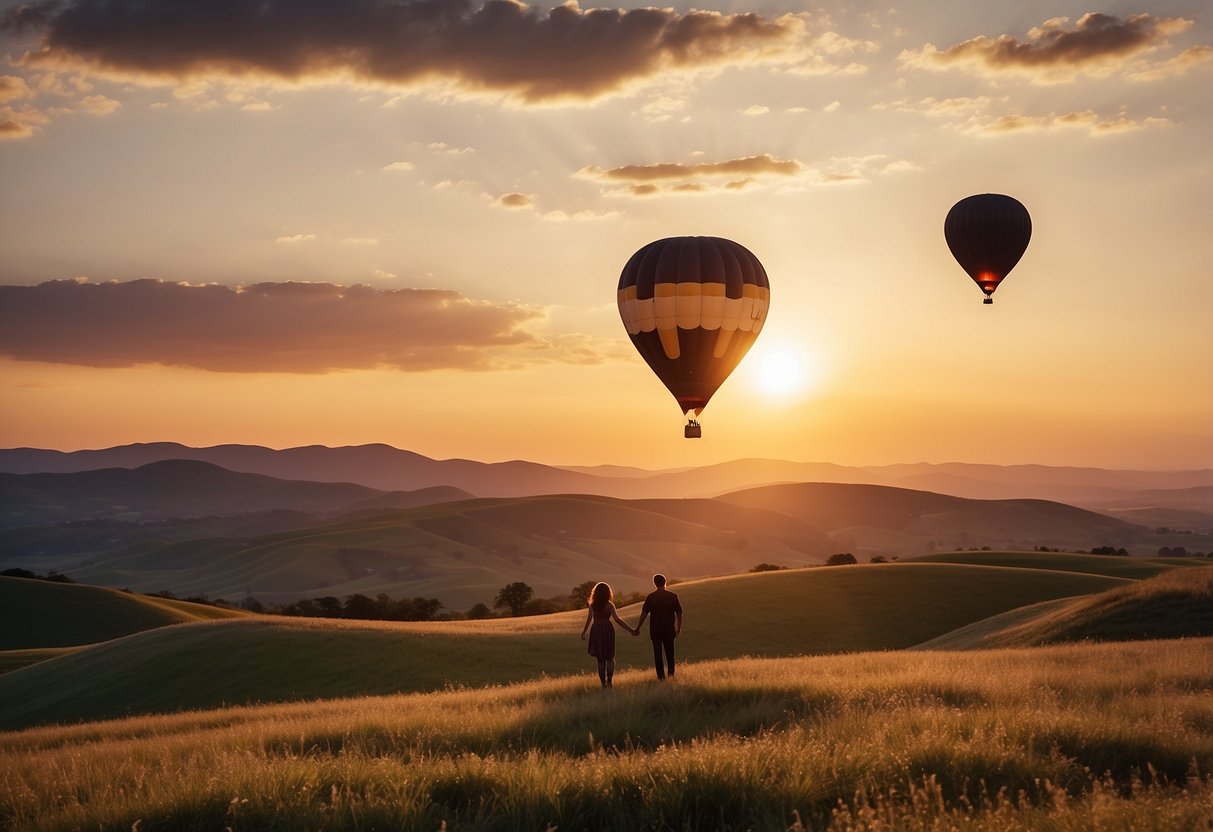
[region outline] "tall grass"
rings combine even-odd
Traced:
[[[638,670],[620,674],[610,692],[585,675],[487,689],[239,708],[0,734],[0,827],[16,830],[121,829],[158,830],[333,829],[476,830],[681,829],[995,830],[1010,829],[1209,829],[1213,813],[1213,638],[961,653],[902,652],[791,659],[746,659],[686,665],[675,683],[660,684]]]

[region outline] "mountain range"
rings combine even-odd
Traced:
[[[825,463],[746,459],[687,469],[655,471],[623,466],[557,467],[519,460],[489,463],[463,459],[438,460],[382,444],[341,447],[309,446],[278,450],[252,445],[223,445],[200,448],[165,442],[68,452],[28,448],[0,449],[0,472],[20,474],[77,472],[105,468],[131,468],[172,459],[203,461],[237,472],[261,474],[289,480],[355,484],[386,491],[412,491],[439,486],[454,487],[478,496],[511,497],[561,493],[577,493],[628,498],[711,497],[748,487],[787,482],[824,482],[878,484],[981,499],[1035,498],[1053,500],[1100,510],[1139,512],[1133,521],[1151,525],[1154,517],[1142,511],[1156,508],[1185,511],[1188,524],[1213,526],[1213,468],[1172,471],[1124,470],[1034,465],[1005,466],[962,463],[919,463],[856,467]]]

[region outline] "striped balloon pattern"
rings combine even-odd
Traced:
[[[673,395],[684,413],[698,415],[751,347],[763,327],[769,309],[770,293],[767,275],[760,261],[742,245],[719,237],[691,236],[660,239],[641,248],[629,259],[620,276],[617,297],[621,318],[635,348]]]
[[[1022,203],[1010,196],[986,193],[967,197],[959,201],[950,209],[944,224],[945,239],[955,259],[985,294],[984,303],[992,303],[992,295],[1002,281],[1017,264],[1026,250],[1031,237],[1032,227],[1030,215]]]

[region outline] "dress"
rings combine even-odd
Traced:
[[[593,611],[593,621],[588,638],[588,653],[598,659],[603,660],[611,660],[615,658],[616,648],[616,632],[611,620],[613,609],[609,606],[604,615],[600,618],[597,611]]]

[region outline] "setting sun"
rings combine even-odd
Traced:
[[[795,357],[786,352],[778,351],[769,353],[762,357],[758,367],[758,382],[765,391],[777,394],[784,394],[792,392],[800,388],[803,384],[801,366]]]

